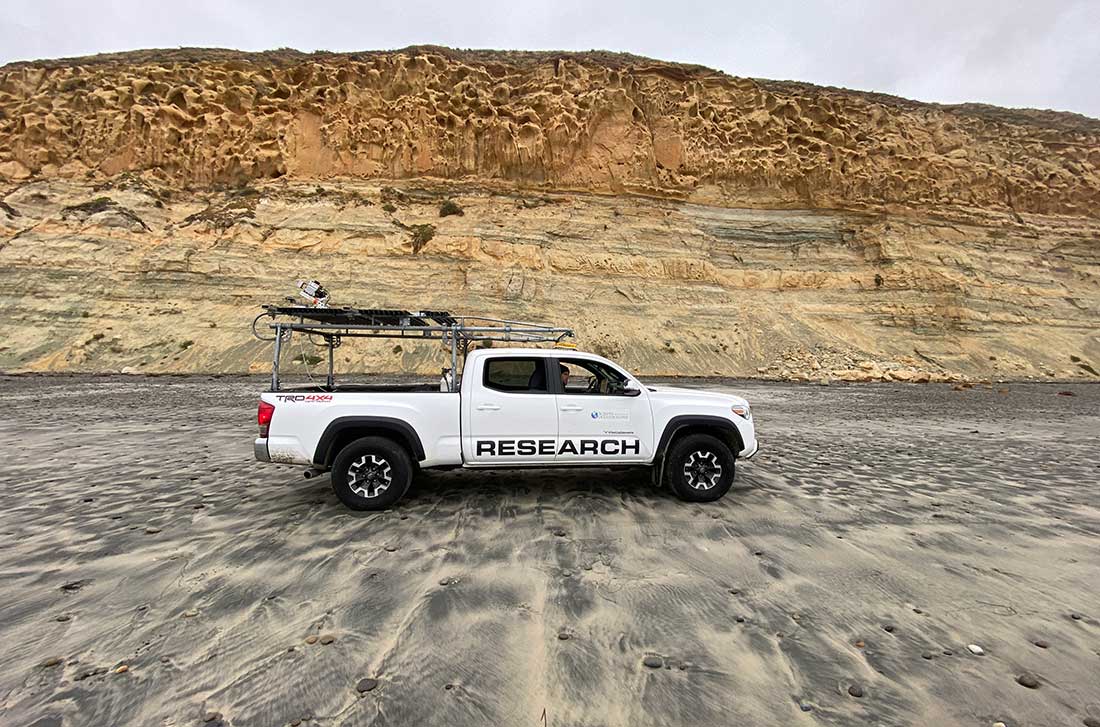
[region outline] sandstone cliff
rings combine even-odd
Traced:
[[[339,304],[425,306],[572,322],[583,344],[647,373],[920,379],[937,378],[1095,377],[1100,364],[1100,121],[1063,113],[924,104],[880,95],[728,76],[709,70],[614,54],[489,53],[414,48],[396,52],[347,55],[178,50],[8,65],[0,69],[0,253],[3,293],[0,368],[42,370],[235,371],[261,367],[268,352],[245,331],[254,305],[283,296],[295,277],[318,277],[335,292]],[[346,346],[344,364],[431,371],[434,349]],[[465,214],[439,216],[448,198]]]

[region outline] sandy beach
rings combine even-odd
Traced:
[[[382,513],[351,513],[335,499],[326,477],[304,481],[299,468],[253,462],[255,404],[263,377],[0,377],[4,455],[0,468],[0,723],[6,725],[218,725],[558,725],[1100,725],[1100,463],[1100,385],[1004,384],[955,391],[951,385],[810,385],[722,381],[707,385],[744,394],[754,405],[763,453],[740,467],[733,491],[713,505],[686,504],[653,487],[643,473],[606,470],[422,474],[398,508]]]

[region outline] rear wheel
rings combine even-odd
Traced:
[[[412,461],[406,449],[390,439],[382,437],[365,437],[352,442],[339,451],[334,460],[331,473],[332,486],[337,497],[348,507],[355,510],[375,510],[384,509],[396,503],[407,491],[412,481],[413,467]]]
[[[706,434],[691,434],[675,441],[669,449],[665,464],[665,481],[676,495],[685,501],[698,502],[713,501],[719,499],[731,488],[734,478],[735,457],[726,444],[717,438]]]

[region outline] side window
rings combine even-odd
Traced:
[[[509,393],[549,393],[548,383],[546,379],[543,358],[525,358],[503,357],[486,360],[483,383],[486,388]]]
[[[566,394],[615,395],[621,395],[627,380],[617,371],[599,362],[575,359],[560,359],[559,373],[562,378],[563,389]]]

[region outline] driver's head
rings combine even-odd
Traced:
[[[568,384],[569,379],[570,375],[569,370],[564,364],[559,364],[560,375],[563,388]]]

